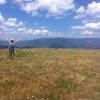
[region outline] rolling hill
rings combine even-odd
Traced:
[[[16,47],[23,48],[83,48],[96,49],[100,49],[100,43],[99,45],[100,41],[100,38],[40,38],[42,39],[31,40],[21,41],[17,42]],[[0,41],[0,47],[3,48],[1,47],[5,48],[3,47],[8,47],[8,43],[5,41]]]

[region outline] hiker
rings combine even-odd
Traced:
[[[16,41],[12,39],[9,41],[8,40],[9,44],[9,52],[10,58],[11,58],[15,56],[15,47]]]

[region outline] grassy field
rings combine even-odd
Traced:
[[[74,49],[17,49],[16,52],[16,56],[14,60],[10,62],[8,55],[8,51],[6,50],[2,50],[1,48],[0,53],[0,100],[100,100],[100,50],[94,50]]]

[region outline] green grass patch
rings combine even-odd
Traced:
[[[66,80],[62,78],[57,78],[59,79],[55,80],[55,86],[56,88],[66,90],[70,92],[73,91],[75,91],[79,88],[77,83],[73,80],[69,79]]]
[[[23,51],[19,49],[17,50],[16,51],[16,57],[32,57],[33,53],[31,51],[27,50],[23,50]]]
[[[5,90],[9,90],[10,89],[15,85],[16,81],[17,80],[5,80],[5,82],[4,83],[0,85],[0,87],[4,88]]]

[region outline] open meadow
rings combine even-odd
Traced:
[[[8,51],[7,49],[0,49],[0,100],[100,100],[100,50],[79,49],[43,49],[39,48],[41,49],[17,49],[16,52],[16,57],[11,61],[9,60]]]

